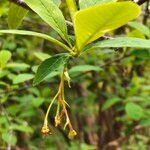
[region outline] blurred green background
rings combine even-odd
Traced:
[[[90,150],[101,149],[141,150],[146,150],[150,149],[150,50],[132,48],[105,49],[101,49],[89,52],[79,58],[70,62],[69,67],[69,72],[72,80],[71,84],[72,88],[66,87],[65,93],[67,102],[70,106],[69,113],[72,123],[78,134],[74,140],[69,140],[67,136],[67,132],[62,129],[64,127],[54,128],[54,117],[56,108],[55,104],[50,114],[51,127],[53,134],[46,137],[42,137],[41,130],[45,113],[52,98],[57,91],[59,80],[59,75],[50,76],[42,83],[38,87],[33,87],[32,82],[37,66],[44,60],[50,56],[65,51],[59,47],[42,39],[27,36],[11,35],[0,35],[0,150],[11,148],[17,150]],[[30,11],[25,18],[19,29],[36,31],[48,34],[56,38],[60,39],[57,33],[48,26],[34,13]],[[148,38],[142,31],[140,27],[136,28],[130,25],[126,25],[108,34],[108,36],[119,36],[124,35],[133,37]],[[8,12],[10,4],[7,0],[2,0],[0,3],[0,29],[8,29]],[[143,12],[136,22],[141,23],[150,30],[150,17],[145,18],[146,3],[142,5]],[[66,19],[70,19],[64,0],[60,6],[63,11]],[[72,27],[68,27],[70,34],[74,33]]]

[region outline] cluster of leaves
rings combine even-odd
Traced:
[[[88,144],[97,145],[91,141],[87,141],[86,133],[90,136],[93,132],[98,134],[100,139],[104,132],[105,136],[103,146],[117,137],[118,133],[114,131],[111,132],[111,128],[115,129],[118,124],[120,125],[119,136],[131,137],[136,139],[143,142],[134,144],[130,143],[129,147],[131,149],[137,145],[147,149],[148,140],[146,136],[139,136],[139,134],[133,132],[137,125],[144,128],[150,125],[149,114],[149,94],[148,59],[150,55],[148,50],[150,47],[150,29],[136,21],[128,23],[127,27],[128,31],[126,37],[112,31],[113,30],[120,27],[138,16],[140,12],[140,7],[132,2],[116,2],[112,0],[97,0],[93,1],[89,0],[83,0],[79,1],[80,10],[78,12],[69,0],[67,2],[71,15],[75,36],[68,35],[72,30],[68,31],[65,19],[59,7],[61,1],[33,0],[25,0],[26,4],[60,35],[60,38],[53,30],[47,29],[43,23],[37,27],[33,26],[39,32],[43,28],[43,32],[48,32],[51,36],[41,33],[23,30],[12,30],[13,29],[18,27],[28,11],[25,9],[15,4],[11,4],[8,15],[8,24],[11,30],[5,30],[0,30],[0,34],[9,33],[22,35],[17,37],[2,35],[0,43],[1,48],[0,55],[0,88],[0,100],[1,105],[0,128],[2,142],[0,144],[5,147],[5,144],[23,146],[26,144],[29,149],[36,149],[40,144],[45,147],[58,142],[58,147],[63,145],[66,149],[68,144],[64,145],[60,141],[68,140],[64,131],[60,129],[52,129],[62,137],[53,136],[53,140],[49,137],[44,143],[39,133],[42,121],[49,98],[57,92],[57,84],[59,75],[62,74],[63,68],[67,62],[68,70],[67,75],[69,75],[68,80],[72,79],[73,84],[72,91],[66,87],[68,102],[71,106],[73,115],[72,119],[77,127],[77,131],[84,134],[85,140]],[[22,29],[32,29],[28,22],[32,23],[33,18],[39,22],[34,14],[30,14],[25,19]],[[8,2],[3,1],[0,13],[2,21],[7,19]],[[83,143],[75,142],[69,146],[69,149],[77,149],[79,145],[83,149],[96,149]],[[108,31],[112,32],[108,35],[114,35],[115,38],[104,40],[98,39]],[[34,86],[44,81],[44,86],[41,85],[37,88],[32,86],[32,81],[35,73]],[[116,54],[110,48],[122,47],[121,52]],[[43,38],[42,42],[35,38],[24,37],[23,35],[29,35]],[[109,65],[109,60],[115,60],[120,63],[116,65]],[[108,132],[114,136],[109,138],[109,141],[105,141],[108,138],[107,131],[101,131],[107,127]],[[88,123],[88,116],[95,119],[94,123]],[[105,119],[100,119],[100,123],[96,118],[97,114],[101,118],[102,114]],[[53,125],[54,112],[49,117]],[[45,40],[52,42],[58,46],[48,44]],[[24,142],[17,141],[18,136],[22,138]],[[60,53],[66,49],[69,53]],[[97,137],[92,139],[100,143]],[[112,127],[108,127],[109,119]],[[1,23],[1,29],[6,25]],[[83,135],[81,134],[78,139],[82,139]],[[48,88],[51,84],[52,91]],[[56,53],[51,50],[57,49]],[[47,53],[41,51],[46,49]],[[126,146],[124,141],[122,147]],[[122,59],[115,59],[120,56]],[[43,63],[38,67],[39,62]],[[142,72],[139,68],[143,68]],[[130,138],[126,141],[130,142]],[[93,126],[96,121],[96,126]],[[25,134],[21,134],[23,131]]]

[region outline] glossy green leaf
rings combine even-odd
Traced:
[[[48,81],[52,78],[60,75],[61,72],[57,71],[54,71],[52,72],[43,80]]]
[[[14,29],[18,28],[18,27],[21,23],[23,19],[26,15],[28,11],[29,10],[25,9],[24,8],[17,5],[13,3],[12,2],[9,9],[8,20],[8,24],[9,28]]]
[[[124,37],[119,37],[121,38],[116,38],[108,40],[101,41],[96,43],[90,47],[86,48],[89,49],[89,50],[91,49],[100,48],[115,47],[113,48],[117,47],[115,48],[120,47],[131,47],[142,48],[149,49],[150,47],[150,40],[142,39],[138,38]]]
[[[127,114],[130,118],[134,120],[138,120],[142,118],[143,114],[143,109],[138,105],[134,103],[130,102],[126,104],[125,109]]]
[[[61,74],[60,73],[59,71],[54,71],[52,72],[48,75],[46,76],[48,77],[44,77],[46,78],[42,80],[44,81],[50,81],[50,79]],[[38,66],[34,66],[32,69],[34,73],[36,73],[38,69]]]
[[[39,66],[36,74],[35,77],[33,84],[36,85],[43,81],[48,75],[54,71],[57,71],[58,70],[65,65],[68,60],[70,56],[70,55],[65,53],[63,54],[59,54],[49,58],[42,62],[40,66]]]
[[[32,31],[20,30],[0,30],[0,33],[3,34],[13,34],[22,35],[33,36],[45,39],[45,40],[54,41],[55,41],[55,39],[48,35],[41,33]]]
[[[74,22],[76,41],[76,46],[78,50],[82,50],[85,46],[86,45],[97,39],[105,33],[109,31],[113,30],[120,27],[138,16],[140,13],[140,7],[136,4],[132,2],[111,2],[113,3],[108,3],[91,7],[77,12],[74,18]]]
[[[0,68],[2,68],[6,66],[6,64],[11,57],[11,53],[10,52],[6,50],[2,50],[1,52],[0,50]]]
[[[150,38],[150,28],[149,28],[141,23],[139,22],[129,22],[128,25],[140,31],[148,37]]]
[[[34,11],[48,24],[55,30],[60,34],[60,36],[68,42],[69,42],[67,31],[67,27],[66,24],[65,19],[61,11],[58,7],[53,1],[49,0],[25,0],[25,3]]]
[[[32,74],[20,74],[16,76],[13,80],[13,84],[23,83],[24,82],[30,80],[34,78],[34,75]]]
[[[20,35],[33,36],[37,37],[42,38],[49,41],[54,43],[60,46],[69,51],[71,50],[64,44],[50,36],[45,34],[32,31],[20,30],[0,30],[0,35],[3,34],[15,34]]]
[[[102,4],[110,2],[115,2],[118,0],[79,0],[80,9],[84,9],[89,7],[92,6],[100,4]]]
[[[103,106],[102,109],[104,111],[108,109],[117,103],[121,101],[121,99],[117,97],[113,97],[115,98],[111,98],[107,100],[106,101]]]

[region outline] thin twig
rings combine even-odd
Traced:
[[[33,85],[31,84],[28,85],[14,90],[9,90],[8,92],[8,90],[0,92],[0,96],[4,96],[1,94],[10,94],[8,95],[15,93],[13,92],[18,92],[18,94],[22,91],[26,90],[27,89],[33,88]],[[44,86],[48,84],[55,84],[59,82],[52,82],[50,83],[44,83],[39,86]]]
[[[138,0],[137,3],[137,4],[141,5],[145,3],[145,2],[149,2],[149,0]]]
[[[149,5],[150,7],[150,0],[148,0],[145,7],[144,13],[143,24],[147,25],[146,24],[150,14]]]
[[[114,63],[119,62],[124,59],[130,56],[131,55],[125,55],[127,56],[123,56],[109,61],[101,65],[100,66],[100,67],[104,67],[110,65]]]
[[[26,4],[23,0],[7,0],[14,3],[26,9],[31,10]]]

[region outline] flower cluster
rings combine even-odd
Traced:
[[[61,82],[60,82],[57,94],[55,95],[48,108],[46,113],[43,126],[41,132],[45,135],[47,135],[52,134],[48,125],[48,116],[51,108],[55,100],[57,99],[57,109],[55,117],[55,125],[56,127],[60,125],[62,122],[64,118],[65,122],[64,128],[65,130],[67,126],[69,130],[68,137],[69,139],[73,139],[77,134],[75,130],[74,130],[69,117],[67,109],[67,105],[68,105],[66,101],[65,102],[64,89],[64,81],[65,79],[69,79],[69,81],[67,80],[69,83],[70,81],[70,79],[67,72],[65,68],[61,77]]]

